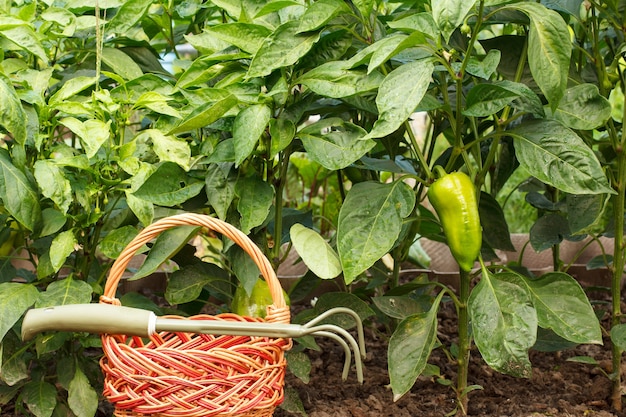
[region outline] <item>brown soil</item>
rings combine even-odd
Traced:
[[[591,356],[604,366],[610,367],[610,346],[606,342],[604,346],[580,346],[570,350],[550,353],[531,351],[530,358],[534,366],[531,379],[520,379],[500,374],[489,368],[482,360],[478,351],[473,348],[470,369],[469,384],[477,384],[484,388],[470,393],[469,415],[476,417],[542,417],[546,416],[563,417],[626,417],[626,412],[618,413],[611,409],[609,399],[611,384],[598,367],[567,361],[572,356]],[[354,371],[346,381],[342,381],[343,352],[341,348],[330,341],[319,340],[323,352],[309,352],[313,366],[310,383],[306,384],[291,375],[287,376],[286,385],[297,392],[309,417],[443,417],[455,408],[455,394],[452,387],[443,385],[430,378],[420,377],[411,391],[396,403],[388,386],[386,340],[369,330],[367,344],[368,349],[364,384],[358,384]],[[442,375],[449,381],[456,381],[456,366],[449,361],[442,350],[434,350],[429,362],[440,367]],[[456,324],[452,316],[444,311],[439,326],[439,336],[456,334]],[[273,417],[293,417],[301,414],[278,409]]]

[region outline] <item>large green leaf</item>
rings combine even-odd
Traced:
[[[426,38],[424,34],[418,31],[416,31],[407,36],[407,35],[400,33],[395,33],[375,42],[371,47],[373,48],[367,72],[370,73],[382,65],[403,50],[413,46],[426,43]]]
[[[306,32],[319,29],[338,15],[345,13],[350,13],[350,9],[344,1],[340,0],[319,0],[312,3],[307,9],[300,20],[300,25],[298,28],[298,32]]]
[[[143,185],[133,194],[137,197],[158,205],[167,206],[175,206],[181,204],[197,195],[204,187],[204,183],[191,178],[186,173],[181,167],[171,162],[165,162],[157,168],[155,172],[147,178]]]
[[[57,391],[54,385],[50,383],[42,381],[32,381],[25,384],[22,391],[23,399],[29,410],[31,412],[37,417],[50,417],[55,409],[57,402]]]
[[[276,69],[292,65],[305,55],[319,39],[321,33],[315,32],[304,33],[298,33],[299,21],[290,21],[278,27],[270,36],[268,36],[254,56],[250,64],[247,76],[250,78],[257,77],[262,77],[268,75]]]
[[[132,80],[142,76],[143,72],[139,65],[128,55],[119,49],[113,48],[102,48],[102,62],[106,65],[116,74],[127,80]]]
[[[225,220],[232,202],[235,196],[235,180],[228,177],[233,163],[215,163],[207,166],[205,180],[205,186],[208,202],[213,208],[220,219]]]
[[[332,61],[321,65],[303,74],[297,81],[304,85],[316,93],[322,96],[334,98],[341,98],[356,95],[377,89],[384,78],[380,72],[374,71],[368,74],[365,70],[354,69],[350,69],[350,63],[346,61]]]
[[[198,227],[190,225],[188,226],[180,226],[166,230],[159,235],[143,263],[130,280],[136,280],[148,276],[154,272],[164,263],[170,259],[184,246],[188,243],[193,236],[197,233]]]
[[[73,253],[78,243],[76,238],[72,230],[68,230],[62,232],[55,236],[50,247],[50,264],[56,273],[60,268],[64,266],[67,257]]]
[[[379,138],[392,133],[404,123],[414,111],[424,96],[429,86],[434,66],[431,61],[421,60],[400,66],[391,72],[383,81],[380,86],[376,100],[377,106],[380,114],[372,130],[366,137],[371,138]]]
[[[462,24],[469,11],[474,7],[476,0],[463,1],[453,0],[433,0],[431,3],[433,17],[438,26],[445,41],[448,42],[454,30]]]
[[[522,282],[526,285],[527,291],[531,297],[537,313],[538,323],[542,328],[551,329],[558,335],[567,340],[581,344],[587,344],[591,343],[602,344],[602,336],[600,324],[584,291],[575,279],[566,273],[554,272],[545,274],[537,279],[516,279],[516,283]]]
[[[60,120],[60,123],[72,131],[75,135],[79,137],[84,146],[87,157],[91,158],[95,156],[100,149],[108,140],[111,134],[110,128],[111,120],[104,122],[100,120],[93,119],[89,119],[83,122],[73,117],[68,117]]]
[[[209,27],[206,31],[221,40],[227,42],[248,53],[255,54],[261,46],[266,38],[271,34],[271,30],[264,26],[248,23],[238,22],[226,23]]]
[[[337,235],[337,246],[344,274],[345,282],[349,284],[361,273],[371,266],[391,249],[396,241],[402,228],[402,222],[411,212],[415,204],[415,194],[409,186],[399,180],[398,182],[384,184],[373,182],[364,182],[355,184],[348,193],[339,215]]]
[[[303,128],[298,134],[310,158],[329,170],[337,170],[345,168],[359,159],[375,146],[375,141],[371,139],[361,139],[367,132],[360,127],[339,118],[333,117],[334,118],[323,119]]]
[[[320,278],[325,279],[331,279],[336,277],[342,272],[341,265],[338,255],[323,237],[317,232],[296,222],[290,229],[290,237],[295,249],[300,256],[307,267]]]
[[[512,243],[510,234],[504,213],[498,202],[494,197],[487,193],[481,191],[479,203],[479,211],[481,223],[483,230],[483,239],[494,249],[499,249],[509,251],[516,251]]]
[[[529,377],[531,372],[531,364],[528,357],[528,351],[535,343],[537,328],[537,313],[532,303],[532,299],[521,280],[522,278],[512,273],[506,273],[494,275],[483,269],[483,275],[480,282],[473,290],[470,296],[469,305],[473,333],[476,344],[483,358],[488,365],[497,371],[519,377]]]
[[[39,64],[45,68],[48,64],[48,57],[45,50],[40,42],[38,34],[29,26],[25,25],[8,28],[0,28],[0,38],[6,38],[18,47],[32,54],[40,60]]]
[[[269,123],[269,130],[271,139],[270,154],[270,158],[274,158],[277,154],[285,149],[292,141],[296,133],[296,127],[294,122],[284,117],[279,117],[277,118],[272,118]]]
[[[611,105],[607,99],[600,94],[597,86],[593,84],[581,84],[567,89],[556,110],[552,116],[561,122],[566,126],[573,129],[582,130],[590,130],[598,127],[604,124],[611,116]]]
[[[138,23],[153,3],[152,0],[128,0],[124,2],[115,15],[109,22],[106,27],[106,31],[110,33],[123,34],[131,29],[134,25]]]
[[[38,184],[41,189],[44,196],[51,199],[58,207],[64,215],[67,212],[72,201],[72,191],[70,181],[65,177],[64,172],[57,164],[50,160],[40,160],[35,163],[34,170],[34,174]]]
[[[260,104],[247,107],[238,113],[234,121],[232,131],[235,155],[235,161],[236,165],[240,165],[246,158],[251,155],[269,123],[271,116],[271,110],[267,105]]]
[[[135,140],[141,142],[144,137],[149,139],[153,149],[160,161],[165,162],[165,161],[172,162],[177,164],[186,171],[190,170],[191,160],[191,150],[189,145],[185,140],[179,139],[172,135],[165,135],[160,129],[147,129],[140,133]]]
[[[0,342],[6,334],[14,325],[25,312],[29,308],[38,300],[39,293],[36,287],[30,284],[25,284],[10,282],[0,284],[0,316],[2,317],[0,321]]]
[[[528,40],[528,63],[534,79],[553,109],[557,107],[567,88],[567,79],[570,63],[571,45],[568,27],[560,14],[538,3],[532,2],[521,2],[505,6],[525,13],[530,19],[530,28]]]
[[[543,116],[543,108],[540,100],[534,92],[526,85],[504,80],[488,84],[476,84],[469,92],[466,99],[466,108],[462,113],[469,116],[482,117],[493,115],[508,105],[530,112],[539,116]]]
[[[190,131],[204,127],[216,121],[234,106],[236,105],[238,101],[236,97],[229,93],[225,92],[223,97],[215,101],[210,101],[197,107],[175,127],[169,132],[167,134],[175,134]]]
[[[410,390],[417,378],[424,370],[433,348],[437,339],[437,315],[440,302],[444,292],[441,291],[428,312],[416,314],[406,318],[399,323],[389,341],[388,354],[389,374],[394,400],[396,401]]]
[[[257,177],[250,177],[237,180],[235,191],[239,198],[237,209],[241,216],[241,221],[240,228],[245,234],[249,233],[252,228],[259,226],[266,220],[273,202],[274,196],[274,189],[270,184]]]
[[[170,275],[165,295],[166,300],[172,305],[187,303],[196,300],[200,295],[203,288],[208,284],[217,280],[228,281],[228,276],[223,270],[212,264],[196,264],[177,271]]]
[[[95,415],[98,408],[99,398],[97,392],[91,385],[88,379],[80,368],[77,367],[73,378],[69,385],[68,394],[68,403],[73,413],[78,417],[91,417]]]
[[[72,279],[71,276],[67,278],[53,282],[46,287],[46,291],[42,292],[36,304],[37,308],[56,306],[71,304],[86,304],[92,302],[92,287],[84,281]]]
[[[540,180],[561,190],[573,194],[589,194],[614,193],[610,187],[601,165],[594,153],[579,136],[555,120],[533,120],[525,122],[510,132],[514,135],[514,143],[517,157],[521,165],[532,175]]]
[[[16,168],[12,163],[9,153],[4,149],[0,149],[0,198],[5,209],[22,225],[31,231],[35,229],[38,224],[41,220],[41,210],[39,202],[39,194],[36,189],[21,171]]]
[[[0,75],[0,126],[7,130],[19,144],[24,144],[26,137],[27,117],[20,100],[12,84],[4,77]]]

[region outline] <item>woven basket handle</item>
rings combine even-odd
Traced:
[[[256,244],[249,239],[245,234],[230,224],[210,216],[191,213],[185,213],[160,219],[145,228],[124,248],[112,266],[107,278],[104,293],[100,299],[101,303],[120,305],[119,300],[115,298],[118,284],[130,261],[142,247],[166,230],[179,226],[199,226],[226,236],[243,249],[253,260],[267,283],[274,303],[267,307],[268,313],[265,320],[269,322],[279,322],[290,323],[289,311],[284,298],[281,285],[269,261]]]

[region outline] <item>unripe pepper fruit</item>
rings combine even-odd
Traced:
[[[430,202],[438,215],[452,255],[463,271],[469,272],[473,266],[480,252],[482,241],[482,231],[478,209],[475,188],[469,176],[462,172],[454,172],[447,175],[441,166],[434,167],[440,177],[430,186],[427,194]]]

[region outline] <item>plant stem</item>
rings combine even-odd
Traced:
[[[470,276],[469,272],[460,269],[459,297],[458,312],[458,333],[457,384],[457,397],[458,407],[457,416],[466,416],[468,407],[467,383],[470,354],[470,344],[471,342],[469,328],[469,319],[468,302],[470,291]]]
[[[621,320],[621,283],[624,266],[624,208],[626,189],[626,155],[622,149],[618,154],[618,169],[615,188],[618,194],[614,196],[614,212],[615,232],[611,291],[612,305],[611,328],[620,324]],[[612,369],[613,377],[612,381],[613,385],[612,394],[612,407],[617,411],[622,411],[621,384],[621,361],[622,351],[618,345],[614,343],[612,345]]]

